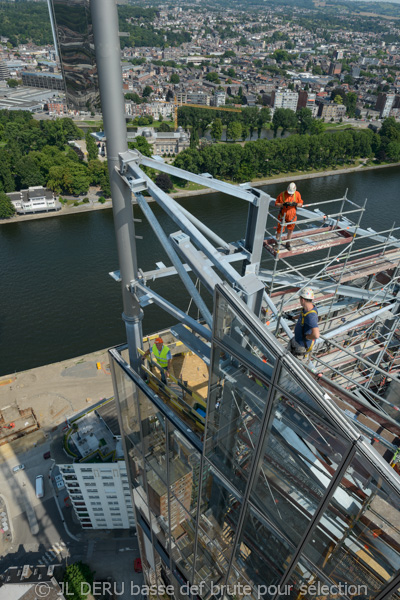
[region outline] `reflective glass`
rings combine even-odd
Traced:
[[[320,503],[343,456],[348,450],[349,444],[332,431],[328,431],[324,423],[311,412],[277,392],[275,398],[270,423],[264,439],[263,450],[258,463],[251,499],[260,510],[284,535],[296,545],[300,542],[308,524]]]
[[[374,598],[400,570],[400,498],[366,458],[357,453],[335,492],[329,507],[323,515],[318,526],[314,529],[311,540],[304,550],[305,555],[310,559],[335,583],[342,581],[357,585],[366,584],[368,588],[368,595],[370,599]]]
[[[270,385],[243,365],[233,356],[214,346],[212,381],[208,413],[208,424],[206,446],[206,455],[225,475],[229,480],[239,491],[244,492],[254,449],[258,440],[265,406],[267,401]]]
[[[236,570],[245,581],[249,582],[253,589],[262,592],[260,596],[267,598],[272,596],[264,589],[279,583],[287,567],[294,549],[278,535],[266,522],[261,520],[253,509],[249,506],[246,511],[245,517],[233,564]]]
[[[99,97],[98,82],[90,4],[89,0],[75,0],[71,2],[67,0],[51,0],[56,29],[61,65],[66,88],[66,97],[69,108],[90,111],[100,106]]]
[[[338,429],[335,424],[334,418],[330,418],[326,411],[321,407],[305,388],[300,385],[292,374],[284,367],[282,366],[279,377],[278,384],[282,391],[287,393],[302,402],[304,411],[307,407],[323,421],[327,430]],[[327,398],[326,403],[331,402]]]
[[[273,347],[268,347],[258,339],[243,320],[235,313],[225,299],[217,295],[217,302],[215,324],[215,340],[219,340],[229,347],[232,351],[255,368],[263,371],[268,379],[272,379],[271,378],[276,360],[276,356]]]
[[[148,494],[147,502],[151,512],[152,526],[153,531],[165,548],[168,541],[166,541],[169,536],[168,523],[169,525],[168,495],[167,486],[159,476],[152,462],[151,464],[146,461],[145,460]]]
[[[315,568],[311,566],[305,559],[301,559],[297,564],[288,582],[281,592],[286,594],[288,599],[298,600],[300,596],[306,600],[317,600],[315,598],[327,600],[336,600],[347,597],[348,589],[344,583],[340,587],[333,584],[326,579],[322,579],[316,572]],[[355,593],[352,588],[349,588],[353,596]],[[356,600],[362,600],[361,596]],[[362,599],[367,600],[367,596]]]
[[[128,436],[133,444],[140,444],[140,431],[138,409],[137,399],[138,391],[134,383],[115,360],[110,355],[110,360],[112,363],[115,380],[114,381],[114,390],[121,412],[122,424],[123,433]]]
[[[158,474],[166,483],[167,479],[166,450],[166,421],[164,416],[142,392],[139,396],[141,424],[143,436],[141,448],[147,462]]]
[[[171,496],[175,498],[192,516],[195,516],[197,507],[200,476],[200,455],[181,433],[169,423],[168,428],[169,460],[169,483]]]
[[[231,492],[225,482],[205,460],[205,467],[203,475],[203,484],[201,498],[198,534],[198,546],[196,560],[196,571],[195,582],[205,581],[209,586],[212,582],[220,583],[226,571],[231,555],[241,508],[240,499]]]
[[[187,581],[192,582],[192,574],[194,559],[195,527],[195,521],[190,517],[189,513],[185,513],[184,509],[180,507],[178,517],[176,514],[176,506],[171,505],[171,557],[176,566],[183,575]]]

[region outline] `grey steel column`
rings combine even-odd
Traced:
[[[131,195],[131,190],[119,175],[119,154],[128,151],[124,101],[122,89],[123,84],[122,75],[117,6],[114,0],[91,0],[91,10],[104,128],[107,140],[108,167],[111,187],[114,223],[116,235],[122,284],[123,308],[123,319],[125,323],[129,350],[130,364],[135,371],[139,371],[140,359],[136,347],[142,347],[142,322],[143,314],[138,301],[129,292],[130,283],[137,278],[136,246]]]

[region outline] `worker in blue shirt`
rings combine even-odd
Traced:
[[[307,358],[312,350],[316,339],[319,339],[318,315],[317,310],[313,302],[314,298],[314,291],[310,288],[304,288],[300,293],[300,298],[301,310],[294,332],[294,338],[291,339],[289,347],[292,354],[299,358]]]

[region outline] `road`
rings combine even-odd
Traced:
[[[82,531],[80,541],[71,538],[66,531],[54,498],[52,480],[48,477],[54,461],[44,459],[43,454],[50,449],[50,438],[43,444],[16,455],[9,449],[7,459],[0,463],[0,492],[5,500],[12,533],[12,543],[5,545],[0,543],[0,573],[11,566],[17,566],[74,562],[81,560],[89,565],[96,572],[95,579],[105,579],[110,576],[116,583],[119,591],[124,590],[124,594],[117,596],[123,600],[132,599],[131,591],[131,583],[141,586],[143,582],[143,575],[134,573],[133,566],[134,558],[139,556],[138,544],[135,532],[122,530],[114,531]],[[37,475],[44,475],[44,498],[36,499],[35,480]],[[26,468],[15,473],[11,470],[18,464],[24,464]],[[27,509],[34,514],[28,519]],[[136,600],[141,600],[140,593]]]

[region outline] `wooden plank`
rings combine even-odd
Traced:
[[[279,250],[275,238],[270,238],[264,240],[264,246],[275,258],[279,253],[279,257],[283,258],[312,252],[352,242],[353,235],[348,232],[325,227],[324,228],[304,230],[294,233],[290,241],[293,250],[287,250],[284,245],[287,237],[285,234],[281,238],[281,244]]]

